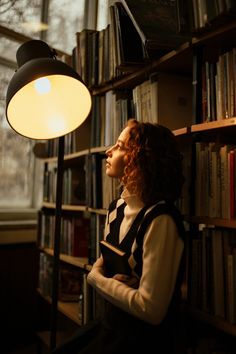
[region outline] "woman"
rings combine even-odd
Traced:
[[[119,179],[123,188],[120,198],[111,203],[107,217],[105,231],[105,238],[125,251],[129,254],[129,263],[132,269],[132,275],[117,274],[112,277],[106,277],[104,264],[102,256],[96,261],[88,275],[88,283],[106,300],[106,308],[103,318],[93,326],[89,335],[79,336],[77,350],[70,353],[129,353],[137,351],[145,353],[174,353],[174,335],[176,323],[176,316],[181,294],[181,284],[183,277],[184,230],[181,217],[174,204],[180,195],[183,182],[182,167],[182,158],[178,150],[174,135],[165,127],[148,123],[140,123],[133,119],[128,121],[127,125],[121,133],[115,145],[106,151],[106,174],[110,177]]]

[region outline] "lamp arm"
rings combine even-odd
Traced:
[[[57,322],[57,311],[58,295],[59,273],[60,252],[61,232],[61,209],[62,203],[63,181],[63,175],[64,169],[63,165],[64,161],[64,136],[59,137],[58,151],[57,164],[57,169],[56,192],[56,198],[55,221],[54,244],[53,271],[52,282],[52,295],[51,318],[50,345],[52,351],[56,346]]]

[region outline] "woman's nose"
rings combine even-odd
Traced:
[[[111,155],[111,152],[112,148],[110,148],[106,150],[105,153],[107,156]]]

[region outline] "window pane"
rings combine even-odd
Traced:
[[[16,60],[16,52],[20,45],[20,43],[9,39],[4,37],[0,37],[0,48],[2,49],[1,52],[1,58],[11,61],[13,63],[15,63],[15,68],[17,67]]]
[[[32,150],[35,141],[20,136],[11,129],[6,120],[5,113],[5,102],[6,90],[15,68],[14,63],[16,60],[16,52],[20,45],[17,41],[11,40],[0,35],[0,45],[1,49],[0,58],[0,159],[0,208],[33,207],[37,207],[38,201],[41,197],[41,187],[34,188],[33,182],[42,187],[42,178],[43,174],[39,173],[42,167],[34,157]],[[48,0],[49,8],[48,6],[49,14],[44,13],[45,21],[48,19],[49,28],[44,33],[43,40],[47,41],[50,46],[65,52],[71,55],[73,47],[76,45],[76,32],[81,31],[84,26],[84,10],[85,0],[76,1],[60,0]],[[39,39],[41,33],[38,28],[29,25],[39,24],[41,20],[41,6],[44,0],[0,0],[0,24],[3,26],[36,39]]]
[[[22,137],[13,131],[8,124],[5,117],[5,99],[7,86],[14,72],[13,70],[1,65],[0,66],[0,142],[1,140],[0,149],[0,207],[12,208],[19,207],[27,208],[32,206],[33,175],[34,169],[34,157],[32,153],[32,149],[34,142],[33,140]]]
[[[71,54],[73,49],[76,45],[76,32],[81,31],[83,27],[84,19],[84,8],[85,0],[76,1],[60,0],[50,0],[49,6],[48,21],[49,28],[46,34],[48,43],[55,48],[56,48],[69,54]]]
[[[38,38],[40,32],[35,32],[35,27],[33,27],[36,23],[39,24],[41,19],[41,0],[19,0],[15,1],[5,0],[0,2],[0,24],[13,30],[21,33],[31,37]],[[28,27],[30,23],[31,27]]]
[[[108,22],[108,0],[99,0],[98,2],[98,6],[97,23],[97,30],[99,30],[99,31],[103,29],[107,26]]]

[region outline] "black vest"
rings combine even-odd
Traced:
[[[132,246],[136,238],[137,247],[134,252],[133,256],[137,264],[134,270],[137,275],[141,278],[142,272],[142,263],[143,241],[145,233],[148,227],[153,220],[157,217],[162,214],[167,214],[171,216],[175,222],[178,230],[179,237],[185,241],[185,230],[183,225],[182,216],[179,211],[174,204],[165,202],[163,203],[156,204],[150,211],[146,213],[148,207],[143,207],[137,215],[130,228],[128,232],[121,242],[119,242],[119,232],[121,223],[124,217],[124,210],[126,203],[124,202],[117,207],[118,198],[111,203],[109,207],[108,218],[109,220],[109,214],[116,209],[117,213],[116,217],[110,224],[110,231],[106,238],[109,242],[118,247],[130,255]]]
[[[124,239],[119,244],[119,229],[124,216],[124,209],[127,203],[123,203],[117,207],[118,200],[114,200],[109,207],[109,213],[117,208],[117,214],[115,219],[110,224],[110,231],[106,239],[110,242],[127,252],[131,253],[131,249],[134,241],[136,238],[137,247],[132,255],[137,263],[134,270],[140,278],[142,274],[142,264],[143,242],[144,237],[147,227],[149,226],[153,219],[162,214],[167,214],[171,216],[175,222],[178,230],[179,237],[185,241],[185,229],[183,223],[182,216],[174,204],[165,202],[157,204],[149,211],[146,214],[147,206],[140,210]],[[179,268],[174,291],[171,302],[168,309],[167,315],[160,325],[151,325],[131,315],[108,303],[107,306],[104,321],[105,326],[116,331],[134,333],[136,338],[138,333],[143,336],[147,336],[147,340],[153,339],[158,335],[160,340],[164,343],[166,337],[171,338],[171,332],[175,326],[176,314],[178,311],[181,298],[181,286],[183,281],[185,266],[185,256],[183,251],[182,259]]]

